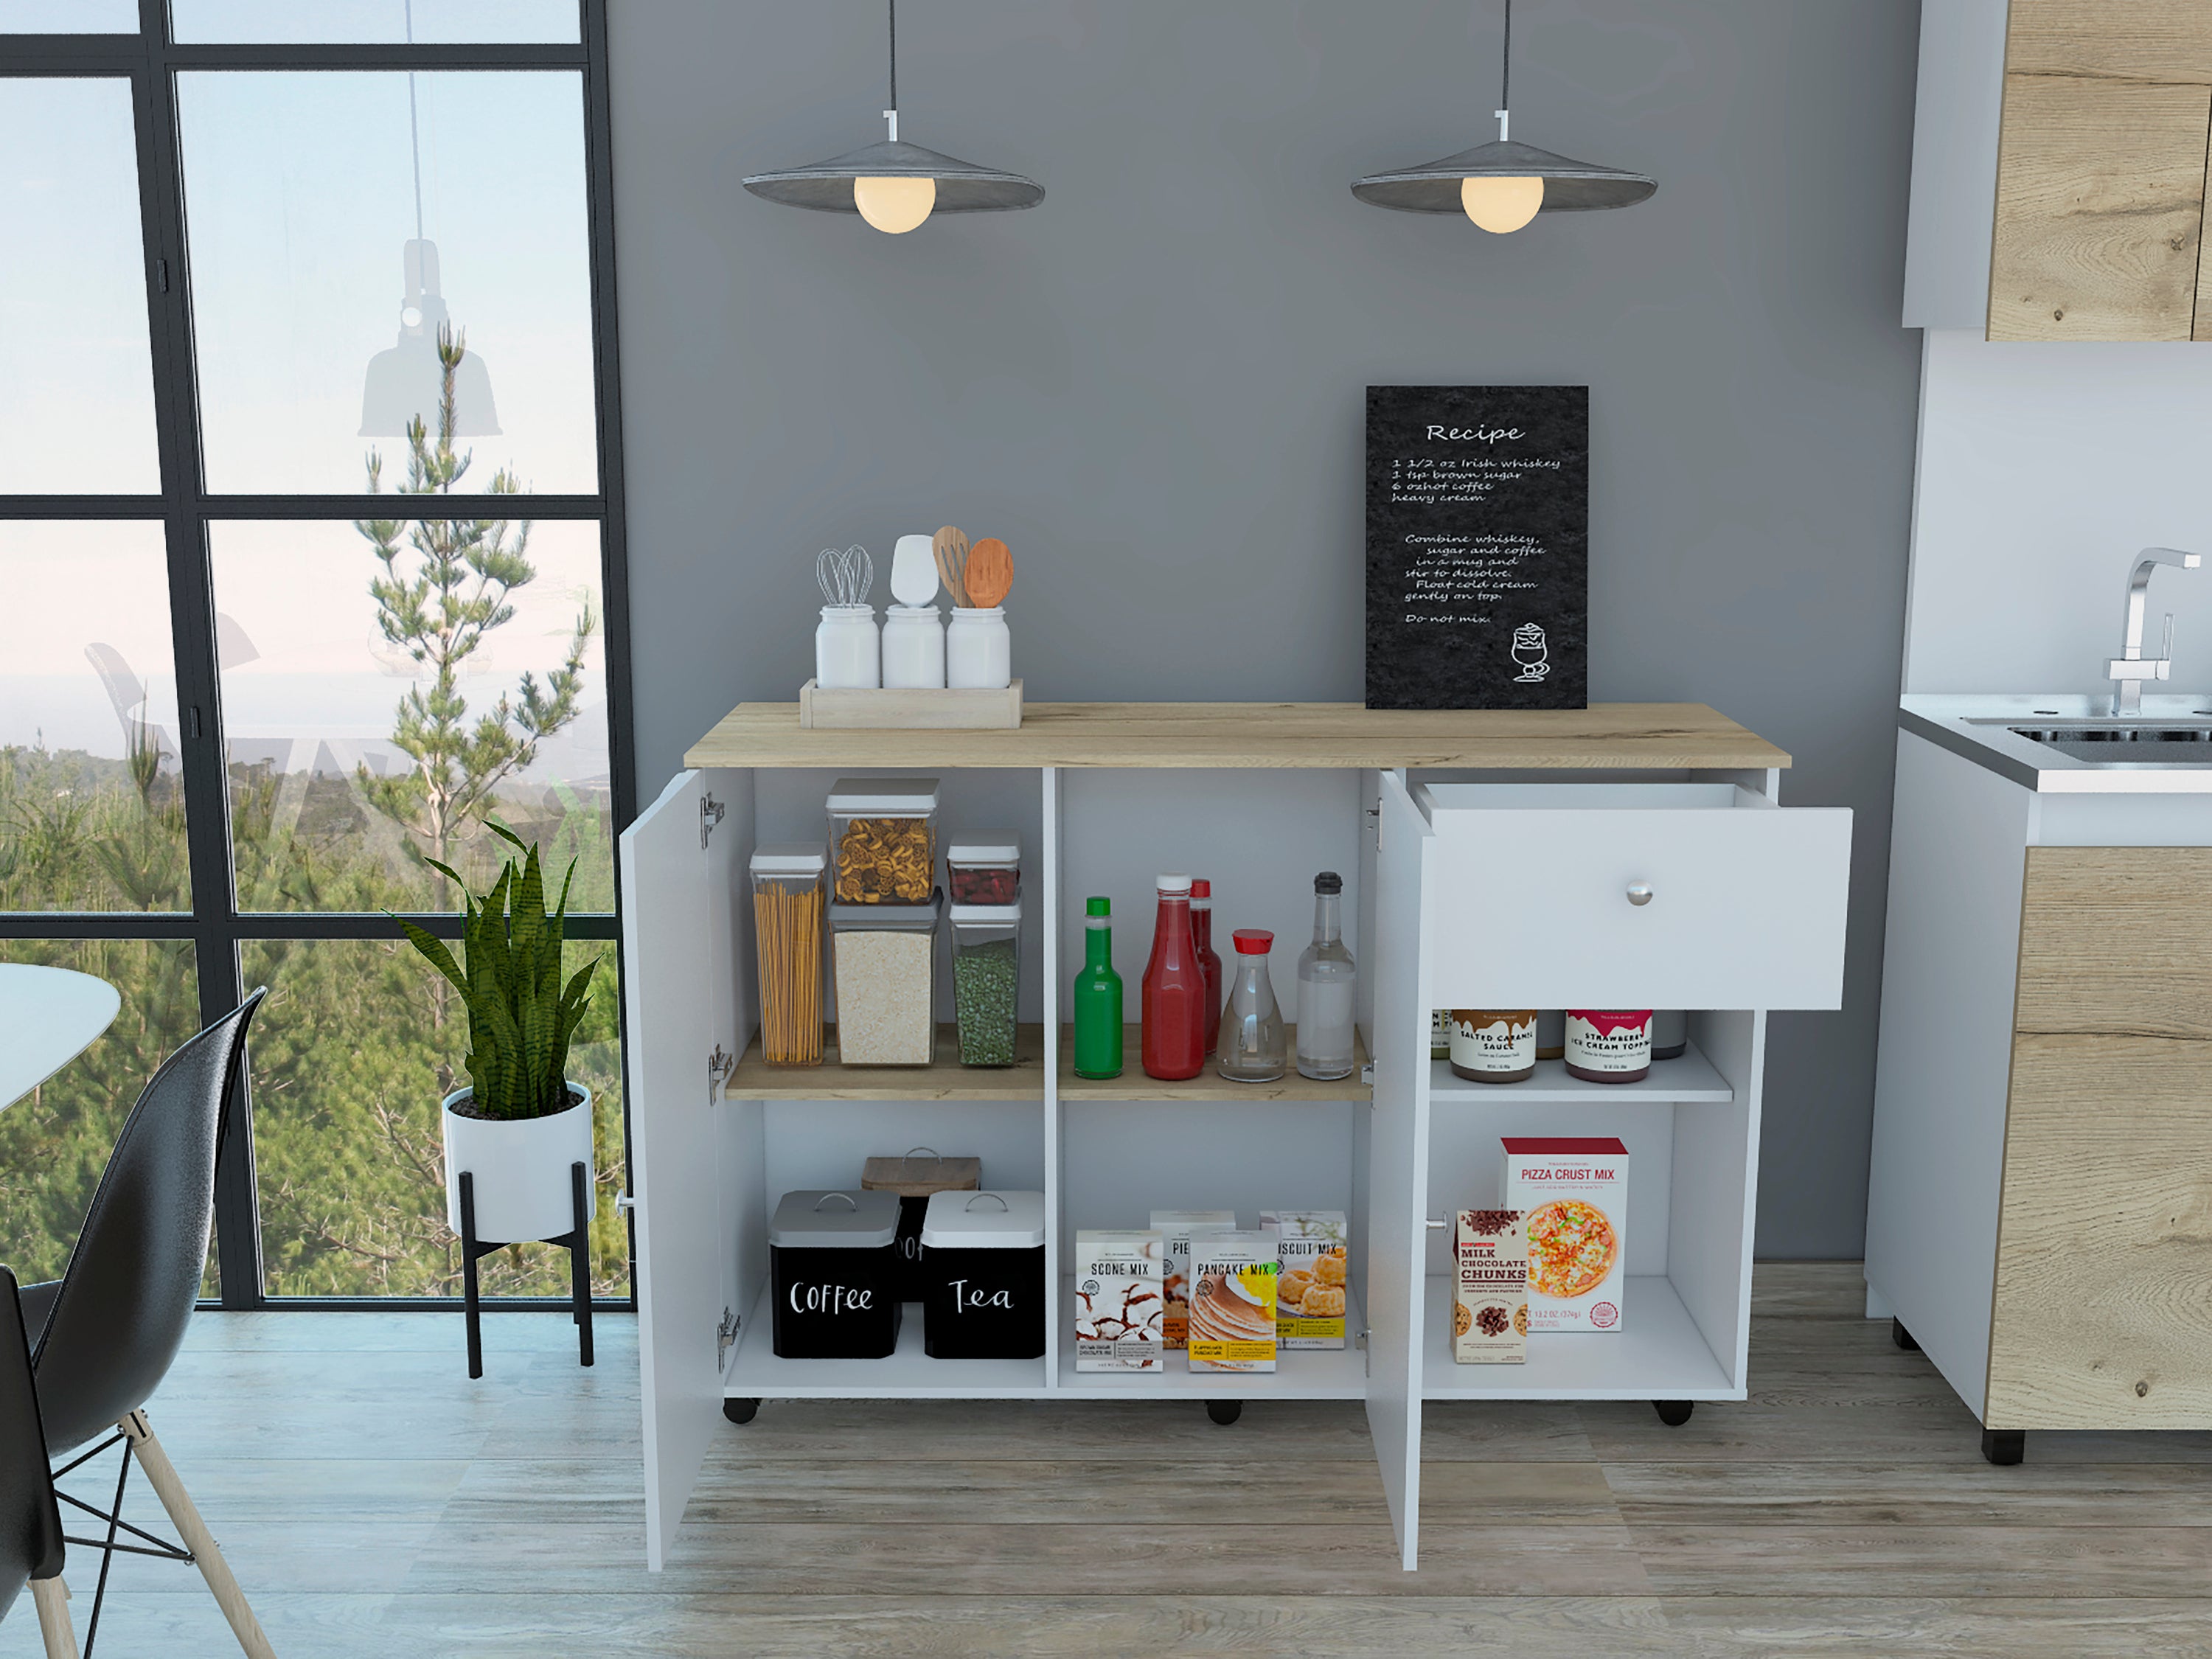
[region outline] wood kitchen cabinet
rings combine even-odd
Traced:
[[[2013,0],[2007,28],[1986,326],[1990,340],[2184,340],[2212,337],[2212,270],[2207,270],[2203,233],[2209,137],[2212,137],[2212,7],[2200,0]]]
[[[1747,1398],[1753,1239],[1768,1009],[1839,1006],[1850,861],[1850,811],[1779,805],[1784,753],[1705,707],[1638,705],[1522,714],[1371,711],[1339,705],[1030,705],[1018,731],[807,731],[791,705],[743,704],[686,755],[689,766],[620,838],[648,1565],[663,1565],[710,1442],[768,1401],[927,1399],[975,1402],[947,1431],[988,1433],[995,1401],[1230,1402],[1299,1398],[1363,1401],[1403,1565],[1417,1562],[1423,1404],[1430,1400],[1639,1400],[1679,1407]],[[833,776],[915,769],[940,776],[946,824],[1009,823],[1024,840],[1024,1030],[1014,1067],[771,1071],[760,1063],[746,860],[756,842],[821,836],[823,793]],[[866,1158],[921,1145],[983,1158],[985,1184],[1044,1193],[1047,1283],[1062,1286],[1041,1358],[935,1360],[923,1352],[918,1307],[888,1358],[806,1360],[774,1352],[766,1224],[784,1189],[853,1186]],[[1212,874],[1221,927],[1267,924],[1295,962],[1318,868],[1342,872],[1368,1075],[1251,1087],[1221,1080],[1075,1079],[1068,1065],[1066,996],[1090,894],[1110,896],[1132,1014],[1150,932],[1153,875],[1188,862]],[[1152,1208],[1283,1206],[1344,1210],[1352,1227],[1346,1349],[1287,1354],[1273,1374],[1131,1373],[1078,1372],[1070,1347],[1075,1230],[1141,1224]],[[1621,1327],[1532,1341],[1525,1365],[1454,1364],[1446,1217],[1499,1202],[1502,1134],[1616,1135],[1631,1151]],[[1632,1085],[1582,1084],[1550,1060],[1528,1083],[1500,1088],[1458,1079],[1429,1049],[1432,1006],[1686,1006],[1691,1049]],[[1255,1460],[1280,1457],[1281,1445],[1254,1438]]]
[[[1997,1243],[1986,1423],[1993,1428],[2195,1428],[2212,1423],[2212,1375],[2205,1333],[2212,1323],[2212,848],[2033,848],[2027,852],[2021,903],[2020,964]]]

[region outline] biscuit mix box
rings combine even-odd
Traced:
[[[1151,1231],[1078,1231],[1074,1262],[1076,1299],[1076,1368],[1079,1371],[1164,1370],[1164,1256],[1161,1234]]]
[[[1285,1350],[1343,1349],[1348,1297],[1346,1244],[1348,1228],[1342,1212],[1262,1210],[1261,1224],[1277,1229],[1279,1270],[1277,1289],[1277,1326],[1279,1346]]]
[[[1530,1326],[1528,1249],[1522,1212],[1511,1210],[1461,1211],[1457,1213],[1454,1255],[1453,1358],[1460,1364],[1525,1363],[1527,1334]]]
[[[1236,1231],[1236,1212],[1229,1210],[1152,1210],[1149,1225],[1162,1235],[1164,1244],[1164,1347],[1172,1352],[1187,1347],[1189,1286],[1191,1283],[1191,1239],[1195,1233]]]
[[[1528,1248],[1529,1329],[1535,1333],[1607,1333],[1622,1327],[1629,1161],[1624,1143],[1614,1138],[1504,1137],[1504,1206],[1522,1212]]]

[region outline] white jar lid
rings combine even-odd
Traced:
[[[820,874],[827,866],[826,845],[819,841],[763,843],[753,852],[749,868],[756,874]]]
[[[1156,889],[1158,892],[1168,894],[1189,894],[1192,887],[1192,878],[1188,874],[1176,873],[1163,873],[1157,878]]]
[[[952,924],[1016,926],[1021,918],[1021,907],[1018,898],[1014,903],[1004,905],[985,905],[949,904],[946,908],[947,918]]]
[[[937,811],[939,781],[935,778],[860,777],[837,779],[828,798],[828,810],[832,811],[895,816],[920,816]]]
[[[963,831],[947,838],[945,851],[948,863],[969,866],[1007,866],[1019,863],[1020,846],[1018,833],[1012,830],[985,830]]]
[[[930,1195],[920,1238],[927,1249],[1040,1249],[1043,1243],[1043,1196],[1042,1193],[986,1189],[979,1191],[943,1191]]]

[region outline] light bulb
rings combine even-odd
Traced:
[[[927,219],[935,204],[937,184],[933,178],[926,177],[861,177],[854,179],[854,203],[860,215],[872,227],[888,234],[902,234],[915,228]]]
[[[1510,233],[1526,226],[1539,212],[1544,198],[1544,179],[1540,177],[1468,177],[1462,178],[1462,204],[1468,217],[1480,228],[1497,234]]]

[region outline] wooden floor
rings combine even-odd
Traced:
[[[1644,1405],[1429,1407],[1423,1571],[1399,1572],[1360,1408],[1335,1403],[1254,1405],[1235,1427],[1213,1427],[1196,1405],[768,1404],[751,1426],[723,1430],[668,1572],[644,1573],[634,1326],[603,1318],[599,1367],[578,1370],[566,1321],[538,1314],[487,1318],[487,1379],[465,1380],[459,1320],[434,1315],[204,1315],[149,1413],[285,1659],[305,1656],[1098,1654],[1432,1655],[2207,1655],[2212,1636],[2212,1435],[2031,1435],[2024,1466],[1997,1470],[1980,1460],[1976,1425],[1927,1363],[1864,1320],[1853,1266],[1760,1267],[1751,1399],[1669,1431]],[[99,1652],[182,1659],[237,1652],[191,1568],[124,1558]],[[0,1656],[40,1651],[27,1596],[0,1630]],[[81,1637],[92,1578],[73,1571]],[[142,1524],[157,1510],[134,1480]]]

